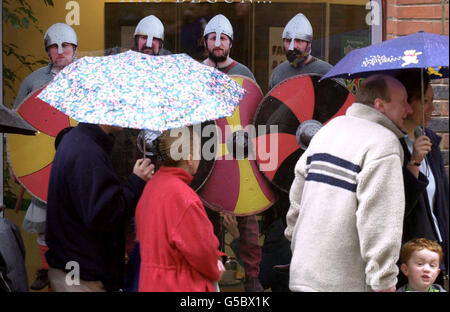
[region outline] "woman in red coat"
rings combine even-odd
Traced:
[[[195,191],[190,188],[189,184],[197,170],[200,159],[200,140],[191,127],[164,132],[160,139],[159,147],[163,158],[163,165],[147,184],[139,201],[136,210],[137,235],[140,242],[140,250],[141,260],[139,282],[139,292],[158,291],[168,292],[217,291],[213,283],[219,280],[224,270],[223,266],[219,258],[222,254],[218,249],[219,243],[213,232],[213,227],[207,216],[202,203]]]

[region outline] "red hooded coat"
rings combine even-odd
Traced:
[[[193,177],[183,169],[162,166],[147,184],[139,201],[136,210],[136,221],[138,238],[140,242],[141,263],[139,281],[139,291],[188,292],[197,291],[202,292],[215,290],[213,282],[219,280],[218,258],[221,254],[218,249],[219,243],[213,231],[213,227],[207,216],[200,198],[188,185]]]

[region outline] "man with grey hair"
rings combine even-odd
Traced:
[[[287,78],[302,74],[315,73],[323,75],[327,73],[332,67],[330,64],[311,55],[311,47],[313,36],[313,29],[308,19],[301,13],[299,13],[287,23],[282,35],[284,47],[286,54],[287,60],[277,66],[272,73],[269,83],[269,90]]]
[[[367,79],[355,95],[356,102],[347,110],[346,115],[335,118],[322,128],[313,138],[308,148],[298,161],[295,168],[295,179],[290,190],[290,199],[291,205],[287,215],[287,227],[284,234],[291,243],[292,256],[289,287],[293,291],[395,291],[398,271],[397,263],[401,242],[405,200],[402,173],[403,151],[398,138],[405,136],[401,129],[407,116],[412,113],[404,86],[392,76],[376,75]]]

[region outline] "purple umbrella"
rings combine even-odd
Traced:
[[[322,79],[331,78],[350,78],[367,77],[376,73],[387,73],[394,74],[400,70],[407,69],[417,69],[424,68],[428,69],[429,73],[434,74],[431,78],[443,78],[448,77],[449,55],[449,37],[423,32],[419,32],[413,34],[389,40],[363,48],[353,50],[338,62]]]
[[[448,77],[449,55],[449,37],[420,31],[413,34],[396,38],[366,47],[353,50],[343,58],[325,75],[320,79],[333,78],[345,78],[347,79],[367,77],[373,74],[382,73],[394,75],[401,70],[408,69],[419,69],[422,71],[426,69],[431,79],[444,78]],[[423,74],[422,77],[422,113],[424,105],[424,95]],[[422,127],[424,131],[424,125]]]

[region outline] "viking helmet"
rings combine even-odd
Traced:
[[[76,32],[68,25],[64,23],[57,23],[49,27],[44,36],[44,45],[46,49],[50,46],[56,44],[58,48],[58,53],[61,54],[63,53],[62,45],[64,42],[72,44],[76,47],[78,44]]]
[[[218,14],[209,21],[205,28],[203,36],[205,37],[210,33],[216,33],[216,38],[215,45],[216,47],[220,46],[220,37],[222,33],[228,36],[233,40],[233,30],[232,26],[230,22],[224,15],[220,14]]]
[[[147,42],[151,43],[154,37],[163,41],[164,39],[164,27],[162,23],[156,16],[152,15],[150,15],[140,20],[135,30],[134,35],[135,36],[139,35],[146,36],[147,36]]]
[[[298,39],[306,41],[311,43],[313,36],[313,30],[311,25],[309,21],[302,13],[299,13],[289,21],[285,27],[282,36],[283,39],[292,39],[288,50],[294,50],[294,39]]]

